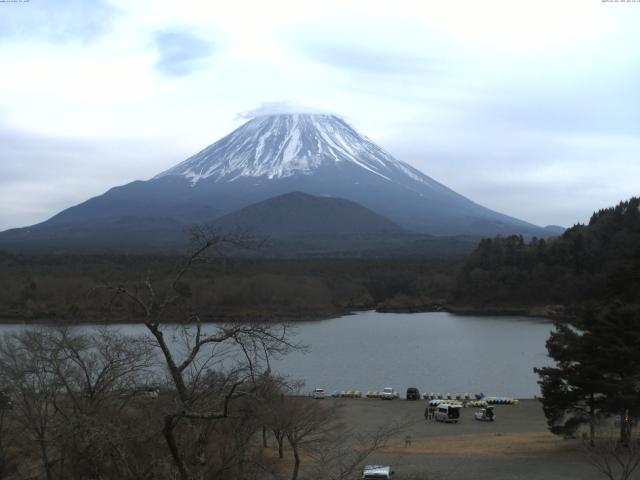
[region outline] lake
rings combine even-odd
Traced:
[[[461,316],[440,312],[401,314],[367,311],[328,320],[296,323],[295,340],[308,346],[307,352],[294,352],[272,363],[272,369],[293,379],[303,379],[308,389],[321,387],[328,391],[347,389],[366,391],[392,386],[403,395],[408,386],[418,387],[421,392],[448,393],[474,393],[483,392],[487,395],[502,395],[520,398],[530,398],[540,393],[533,367],[548,365],[550,361],[546,354],[545,344],[553,325],[547,320],[522,317]],[[124,333],[139,334],[145,330],[141,325],[113,325]],[[0,332],[26,328],[21,325],[0,325]]]

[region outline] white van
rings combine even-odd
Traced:
[[[395,391],[394,391],[392,387],[385,387],[383,390],[382,395],[382,399],[385,399],[390,400],[395,399],[397,395]]]
[[[321,388],[315,388],[312,393],[312,398],[317,399],[324,399],[325,397],[325,393],[323,389]]]
[[[434,415],[435,420],[438,421],[450,423],[457,423],[459,419],[460,415],[460,405],[453,405],[445,403],[442,403],[437,406]]]
[[[390,479],[394,473],[390,466],[373,465],[369,465],[364,467],[362,477],[360,477],[364,480],[371,480]]]

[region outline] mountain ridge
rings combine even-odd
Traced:
[[[435,236],[470,236],[475,237],[518,234],[528,237],[547,237],[555,232],[488,209],[457,193],[409,165],[396,159],[337,116],[325,114],[282,114],[254,118],[226,136],[192,156],[146,181],[136,181],[112,188],[103,194],[64,210],[41,224],[0,233],[0,245],[9,237],[14,241],[45,241],[42,232],[48,229],[62,231],[64,225],[96,224],[100,219],[117,224],[113,219],[123,217],[141,217],[149,224],[153,218],[165,223],[171,221],[186,226],[196,223],[211,223],[224,216],[253,204],[291,192],[303,192],[312,196],[338,198],[347,200],[384,217],[407,231]],[[148,235],[149,244],[165,242],[164,238]],[[120,239],[126,249],[126,235]]]
[[[363,235],[371,234],[388,235],[398,235],[406,233],[402,228],[384,217],[351,201],[333,197],[319,197],[300,192],[290,192],[248,206],[217,219],[212,225],[224,230],[241,229],[249,229],[251,233],[273,238],[310,236]]]

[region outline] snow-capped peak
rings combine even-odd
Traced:
[[[232,181],[242,177],[261,177],[270,179],[287,177],[298,174],[309,175],[322,166],[350,162],[371,173],[390,181],[396,181],[397,175],[408,176],[424,185],[439,184],[408,165],[395,159],[389,154],[354,129],[338,116],[329,114],[292,113],[256,117],[215,143],[174,167],[156,176],[178,175],[187,177],[193,186],[203,179],[210,178],[215,181]]]

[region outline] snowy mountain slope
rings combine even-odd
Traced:
[[[232,181],[242,177],[265,177],[269,179],[277,179],[298,174],[309,175],[323,166],[344,162],[350,162],[388,181],[401,183],[402,175],[434,188],[444,187],[406,164],[395,159],[367,138],[359,134],[342,119],[334,115],[316,114],[291,114],[260,117],[253,119],[222,139],[181,163],[155,177],[159,178],[170,175],[180,175],[188,178],[193,185],[203,179],[210,178],[217,182]]]
[[[193,188],[189,197],[213,201],[222,208],[230,211],[273,196],[297,190],[316,195],[334,196],[355,201],[385,216],[409,229],[437,235],[461,234],[488,235],[517,233],[542,236],[547,233],[536,226],[487,209],[458,194],[409,165],[396,159],[337,116],[324,114],[283,114],[258,117],[248,122],[217,142],[172,168],[154,177],[155,181],[184,179]]]
[[[442,236],[460,235],[485,236],[516,234],[545,237],[551,233],[537,226],[488,209],[455,192],[407,164],[396,159],[337,116],[324,114],[282,114],[254,118],[223,138],[193,156],[147,181],[137,181],[111,189],[105,193],[63,211],[39,225],[11,231],[12,240],[47,237],[46,230],[55,227],[57,232],[64,231],[71,235],[84,223],[94,225],[102,219],[117,228],[117,218],[144,218],[147,226],[155,217],[163,227],[170,221],[185,226],[195,223],[207,223],[249,205],[292,192],[302,192],[315,196],[340,198],[355,202],[412,232]],[[61,230],[59,225],[71,225],[75,228]],[[148,242],[160,242],[162,238],[150,237]],[[3,239],[9,232],[0,235],[0,247]]]

